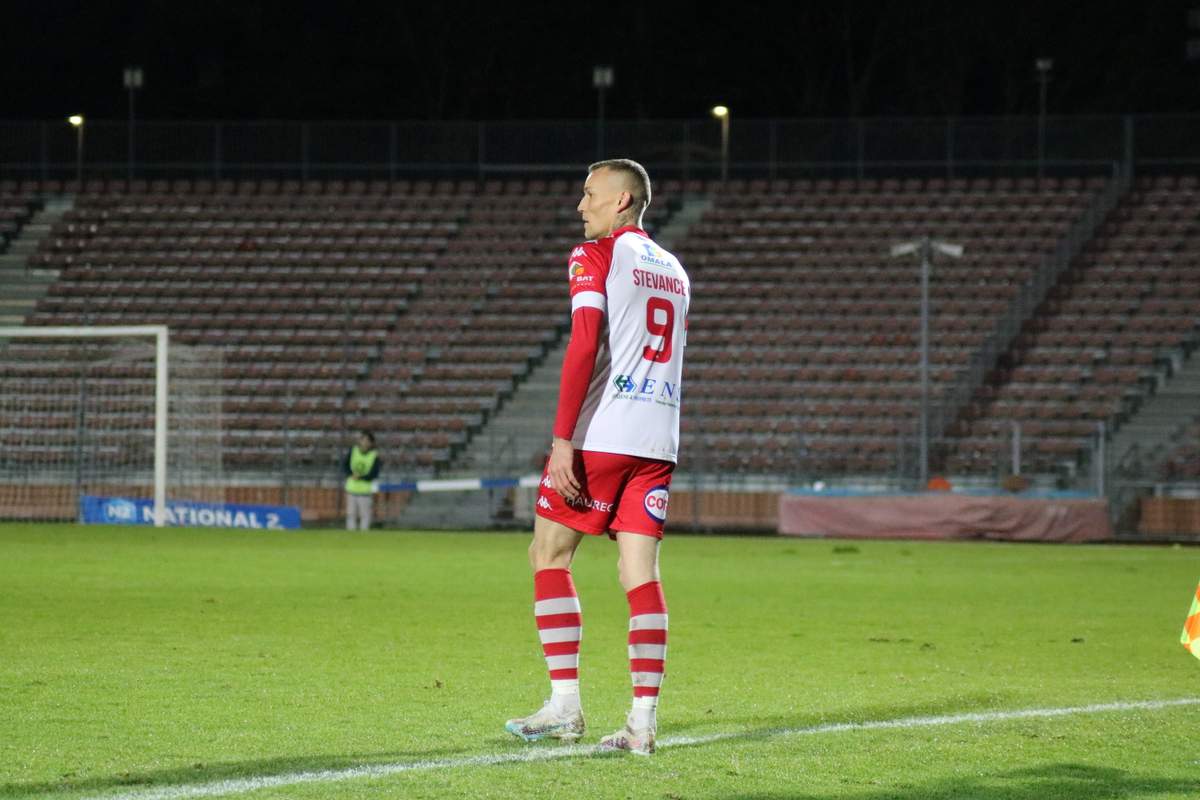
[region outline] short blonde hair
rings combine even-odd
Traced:
[[[651,202],[651,185],[649,176],[645,168],[639,163],[631,159],[620,158],[599,161],[589,165],[588,170],[589,174],[601,168],[609,169],[622,174],[625,178],[630,188],[636,210],[639,215],[643,213]]]

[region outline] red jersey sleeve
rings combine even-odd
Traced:
[[[612,245],[610,240],[607,247],[597,242],[587,242],[574,248],[569,259],[568,275],[572,302],[572,314],[581,307],[592,307],[606,313],[606,285],[611,259]]]
[[[604,319],[607,309],[606,282],[611,259],[611,241],[606,249],[602,243],[588,242],[573,249],[569,260],[568,273],[572,306],[572,328],[562,370],[558,405],[553,432],[554,437],[566,439],[572,438],[593,372],[604,326]]]

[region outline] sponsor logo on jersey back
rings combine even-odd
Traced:
[[[624,393],[633,392],[636,388],[636,384],[632,376],[619,374],[613,379],[613,384],[619,392]]]
[[[643,505],[648,515],[653,519],[661,523],[666,521],[669,498],[668,485],[661,485],[649,489],[644,496]]]
[[[680,383],[646,377],[639,379],[631,375],[617,375],[612,382],[617,391],[612,399],[648,403],[653,403],[677,408],[680,404],[681,394],[681,388]]]
[[[649,243],[643,243],[642,246],[645,252],[639,254],[639,261],[644,263],[662,267],[673,267],[672,263],[668,258],[668,254],[662,250]]]

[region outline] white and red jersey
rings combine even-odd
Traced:
[[[575,447],[586,450],[623,454],[675,462],[677,458],[683,360],[691,284],[677,257],[659,247],[637,226],[624,226],[605,238],[580,244],[571,253],[568,266],[572,307],[572,334],[563,368],[554,436],[571,440]]]

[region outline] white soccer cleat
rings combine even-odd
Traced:
[[[631,729],[627,723],[625,727],[607,736],[603,737],[597,747],[598,751],[611,753],[627,751],[635,755],[646,756],[652,755],[656,749],[654,728],[637,731]]]
[[[560,712],[548,701],[539,711],[527,717],[508,720],[504,726],[507,731],[527,742],[538,741],[544,739],[556,739],[568,742],[575,742],[586,732],[584,718],[581,710]]]

